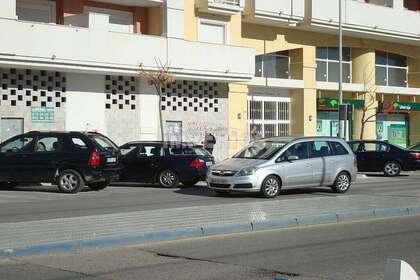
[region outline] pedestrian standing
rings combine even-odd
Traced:
[[[214,146],[216,143],[216,139],[214,135],[210,133],[206,133],[205,135],[204,144],[204,149],[206,149],[211,155],[213,152]]]

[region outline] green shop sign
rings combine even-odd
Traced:
[[[32,107],[31,110],[31,116],[32,122],[46,123],[50,123],[54,122],[54,108],[52,107]]]
[[[393,102],[392,107],[393,110],[396,111],[420,111],[420,103],[399,102],[398,102]]]
[[[334,98],[319,98],[317,101],[318,108],[321,109],[338,109],[339,102],[338,99]],[[353,105],[355,109],[362,108],[363,108],[364,105],[364,101],[363,100],[347,99],[343,99],[343,103]]]

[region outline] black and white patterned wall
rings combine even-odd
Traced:
[[[43,70],[4,68],[0,68],[0,104],[4,106],[49,107],[63,107],[66,101],[66,78],[64,74],[60,72],[47,71]]]
[[[105,109],[127,109],[136,110],[137,81],[136,77],[114,76],[108,75],[105,78],[105,86],[106,100]]]
[[[194,112],[219,112],[220,98],[225,97],[224,90],[222,90],[220,85],[216,82],[212,82],[190,81],[182,80],[168,85],[162,89],[163,96],[161,97],[162,103],[162,110],[165,111]]]

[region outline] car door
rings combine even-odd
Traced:
[[[30,159],[24,164],[22,164],[22,175],[26,178],[25,181],[44,182],[52,182],[56,173],[58,160],[63,157],[63,140],[61,135],[55,134],[40,134],[37,138],[34,147],[33,151],[32,151],[26,155]]]
[[[130,180],[138,182],[143,182],[148,183],[153,182],[159,170],[160,166],[163,156],[163,152],[162,145],[153,143],[150,144],[144,143],[139,144],[134,157],[125,159],[130,163],[126,165],[129,166],[128,172]]]
[[[337,163],[337,159],[335,157],[329,142],[321,140],[319,141],[311,141],[309,147],[309,157],[314,161],[312,162],[313,168],[313,181],[314,185],[318,185],[321,186],[326,184],[331,181],[332,177],[336,174],[334,174],[335,167]]]
[[[122,157],[123,169],[120,176],[120,181],[126,181],[137,180],[138,174],[138,166],[137,168],[138,154],[139,144],[132,143],[128,143],[120,147],[120,149]]]
[[[379,142],[364,142],[362,148],[360,152],[360,163],[358,157],[358,168],[360,164],[360,171],[381,171],[383,167],[386,154],[388,149],[387,145],[383,144]]]
[[[27,157],[28,153],[32,151],[35,138],[36,137],[24,135],[15,137],[7,141],[0,146],[0,180],[7,181],[22,181],[22,173],[21,165],[27,163],[29,159]]]
[[[285,188],[289,188],[307,186],[312,184],[313,180],[313,164],[311,159],[309,159],[308,152],[308,142],[301,142],[294,144],[285,150],[279,157],[276,161],[276,169],[278,169],[279,174],[282,174],[283,186]],[[295,156],[298,158],[295,160],[289,160],[289,158]]]

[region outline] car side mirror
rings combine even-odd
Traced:
[[[287,160],[290,161],[300,160],[299,159],[299,157],[294,155],[290,155],[292,156],[288,156]]]

